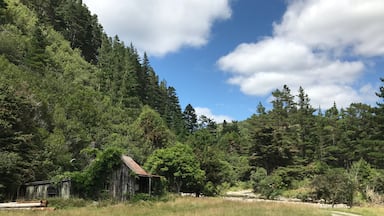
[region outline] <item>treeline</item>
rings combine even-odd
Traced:
[[[311,107],[310,99],[301,87],[296,96],[286,85],[272,92],[272,108],[268,111],[260,102],[254,115],[242,122],[217,122],[205,116],[198,116],[190,103],[182,111],[175,89],[159,78],[145,53],[141,57],[132,44],[126,46],[117,36],[109,37],[103,31],[95,16],[78,0],[0,0],[0,200],[15,198],[18,186],[28,181],[51,179],[70,176],[83,186],[85,198],[95,198],[103,193],[99,175],[105,168],[117,163],[112,156],[121,153],[130,155],[152,173],[164,176],[167,190],[177,192],[183,191],[207,195],[215,195],[238,182],[251,182],[254,190],[269,198],[282,194],[307,199],[324,199],[334,202],[351,201],[350,189],[367,200],[382,196],[384,192],[384,101],[384,86],[377,91],[378,103],[375,107],[365,104],[355,103],[345,108],[333,107],[325,111]],[[339,184],[328,185],[331,178]]]
[[[373,167],[382,169],[384,164],[384,159],[383,154],[384,146],[383,121],[382,117],[384,108],[382,104],[378,104],[378,107],[371,107],[370,105],[359,103],[352,103],[349,107],[338,109],[335,103],[330,109],[323,111],[311,107],[310,100],[301,87],[296,98],[292,93],[288,86],[284,86],[282,90],[277,90],[273,92],[272,109],[266,112],[264,107],[260,103],[257,109],[257,113],[247,121],[251,143],[252,161],[252,166],[263,166],[269,174],[278,167],[296,165],[305,166],[314,162],[320,162],[333,167],[349,168],[353,162],[363,159],[372,165]],[[383,91],[377,95],[382,98]]]
[[[383,85],[376,94],[379,100],[376,107],[360,103],[352,103],[349,107],[339,108],[335,104],[329,109],[324,111],[312,108],[309,98],[302,87],[296,95],[292,94],[289,87],[285,85],[282,89],[278,89],[272,92],[272,109],[267,112],[261,103],[257,108],[257,113],[245,121],[250,143],[249,160],[252,172],[251,177],[254,189],[267,197],[273,197],[279,195],[284,191],[291,191],[295,196],[304,199],[324,199],[330,202],[345,202],[352,205],[356,194],[362,200],[383,202],[384,186],[384,133],[383,126],[384,102],[384,89]]]

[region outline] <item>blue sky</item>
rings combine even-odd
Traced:
[[[161,79],[165,79],[169,85],[175,87],[183,110],[189,102],[195,108],[198,114],[202,114],[214,119],[219,123],[225,120],[243,120],[255,113],[257,103],[262,102],[266,107],[270,107],[271,92],[285,84],[291,88],[292,94],[297,94],[297,89],[302,86],[311,99],[314,108],[320,107],[324,110],[328,108],[335,102],[340,107],[345,107],[354,102],[361,102],[374,105],[378,99],[374,94],[381,84],[379,78],[384,76],[384,24],[384,0],[292,0],[288,1],[282,0],[154,0],[82,0],[92,12],[98,15],[100,22],[109,36],[117,35],[127,44],[133,43],[138,50],[149,55],[151,64]]]

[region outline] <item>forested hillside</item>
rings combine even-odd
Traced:
[[[175,88],[160,80],[145,53],[141,56],[132,44],[124,44],[117,36],[111,37],[105,34],[95,15],[91,14],[80,0],[0,0],[0,200],[14,199],[19,185],[30,181],[71,177],[84,186],[84,198],[99,196],[102,190],[97,182],[107,163],[112,163],[109,156],[124,153],[130,155],[152,173],[164,176],[167,180],[166,186],[169,191],[182,191],[216,195],[226,188],[240,182],[250,182],[255,191],[269,198],[282,194],[307,199],[324,199],[336,202],[351,202],[357,194],[361,200],[383,201],[384,187],[384,84],[377,91],[377,106],[358,103],[342,108],[335,106],[326,110],[313,107],[304,89],[294,93],[286,86],[272,92],[272,107],[269,111],[260,103],[253,115],[243,122],[216,122],[205,116],[197,116],[193,106],[189,104],[182,111]]]
[[[127,46],[116,37],[111,38],[103,33],[96,16],[92,16],[86,7],[79,1],[27,1],[11,0],[1,2],[0,51],[0,158],[0,189],[7,197],[12,196],[19,185],[24,182],[48,179],[67,171],[82,170],[89,162],[89,157],[81,151],[88,148],[102,149],[109,145],[122,148],[142,163],[152,149],[162,147],[174,142],[176,135],[183,135],[182,114],[175,88],[160,80],[150,65],[147,55],[140,57],[133,45]],[[150,124],[145,132],[141,128],[142,124]]]

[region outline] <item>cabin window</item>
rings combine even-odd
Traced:
[[[53,197],[57,196],[58,192],[57,188],[54,186],[50,185],[49,187],[48,185],[47,192],[48,197]]]

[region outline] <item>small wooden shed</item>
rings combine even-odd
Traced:
[[[138,193],[145,193],[149,195],[153,193],[154,189],[160,182],[160,176],[152,175],[148,173],[140,166],[129,156],[123,155],[121,158],[122,162],[121,166],[117,169],[113,171],[109,180],[108,184],[106,184],[106,190],[108,190],[111,196],[115,199],[123,201],[128,199]]]
[[[39,181],[31,182],[27,183],[20,188],[18,197],[21,198],[28,200],[42,199],[46,199],[50,197],[58,197],[66,199],[70,198],[71,194],[71,181],[68,179],[57,182],[49,181],[50,180],[43,181]]]

